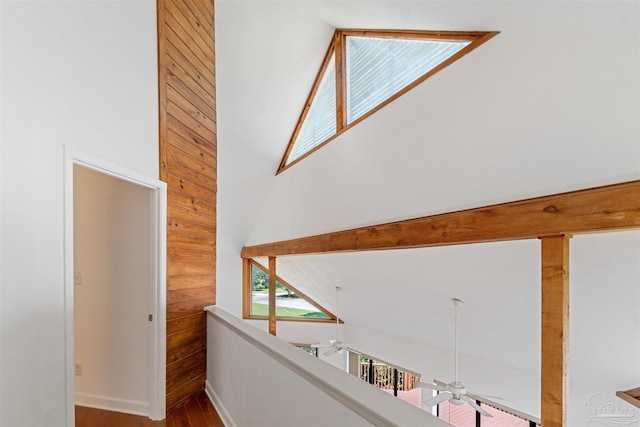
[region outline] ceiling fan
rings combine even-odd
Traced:
[[[340,320],[339,313],[339,293],[341,289],[339,286],[336,286],[336,339],[330,340],[328,344],[311,344],[311,348],[327,348],[327,350],[322,353],[326,356],[330,356],[334,354],[342,354],[347,347],[340,339],[340,331],[339,324]]]
[[[455,405],[462,405],[466,403],[472,407],[483,416],[492,417],[491,414],[477,404],[475,400],[468,396],[466,387],[458,380],[458,308],[464,302],[456,298],[451,298],[455,308],[454,349],[454,358],[455,362],[454,381],[449,383],[445,383],[434,379],[433,384],[429,383],[417,383],[416,386],[432,390],[439,391],[437,395],[425,400],[424,404],[431,406],[435,406],[448,400],[451,403]]]

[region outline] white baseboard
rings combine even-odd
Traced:
[[[75,404],[79,406],[112,411],[149,417],[149,403],[145,402],[128,399],[122,399],[106,396],[96,395],[85,393],[75,393]]]
[[[234,421],[229,413],[221,401],[219,397],[212,387],[208,380],[205,383],[205,391],[209,399],[218,413],[225,426],[226,427],[238,427]]]

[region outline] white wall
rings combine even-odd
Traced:
[[[65,362],[63,260],[63,143],[152,177],[158,177],[157,63],[155,1],[145,0],[130,2],[96,1],[0,1],[2,125],[1,131],[1,238],[1,321],[0,390],[1,426],[65,425]]]
[[[2,103],[2,85],[2,55],[1,51],[2,47],[2,31],[0,26],[0,226],[2,223],[2,152],[1,146],[2,146]],[[0,262],[0,346],[3,342],[2,335],[2,294],[2,262]],[[1,363],[1,355],[0,358],[0,402],[2,399],[2,387],[3,381]],[[0,237],[0,260],[2,260],[2,240]],[[3,420],[3,412],[2,405],[0,405],[0,420]],[[3,20],[2,15],[2,6],[0,3],[0,24]]]
[[[75,165],[74,170],[74,272],[81,275],[81,284],[74,286],[74,329],[75,363],[82,365],[82,375],[75,377],[76,404],[149,416],[150,324],[146,318],[150,312],[151,264],[151,214],[150,210],[151,190]]]
[[[625,408],[633,408],[615,396],[615,392],[636,388],[640,383],[640,298],[640,231],[574,236],[571,241],[570,278],[570,325],[569,340],[570,344],[569,375],[569,425],[577,427],[587,425],[586,421],[593,414],[585,403],[590,395],[601,394],[607,399]],[[629,425],[640,426],[640,411],[634,408],[635,422]]]

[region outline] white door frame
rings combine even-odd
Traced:
[[[166,222],[167,190],[166,183],[114,164],[66,145],[64,149],[64,269],[65,327],[66,427],[75,427],[74,335],[74,211],[73,194],[74,164],[150,189],[152,194],[151,199],[151,271],[152,285],[150,291],[150,313],[153,317],[150,335],[149,392],[149,418],[153,420],[161,420],[165,418],[166,406]]]

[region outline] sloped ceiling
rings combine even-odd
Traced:
[[[216,3],[216,50],[219,148],[220,222],[219,250],[234,251],[245,244],[271,240],[263,231],[274,227],[271,216],[291,205],[265,212],[263,206],[270,191],[309,205],[319,192],[335,193],[332,184],[343,189],[332,197],[358,209],[350,223],[365,224],[475,205],[479,202],[499,201],[632,178],[638,163],[638,148],[629,156],[631,140],[637,141],[638,130],[629,117],[637,117],[638,21],[637,5],[633,2],[500,1],[496,2],[472,1],[263,1],[223,0]],[[309,200],[292,193],[290,180],[274,176],[335,27],[440,29],[447,30],[498,30],[502,34],[426,82],[283,175],[312,175],[315,187],[304,186]],[[304,226],[292,233],[306,236],[309,223],[314,231],[332,231],[347,223],[320,208],[318,217],[299,219]],[[351,182],[357,177],[369,179],[371,194],[362,195]],[[392,200],[390,209],[372,209],[371,200]],[[401,182],[407,191],[386,191]],[[617,164],[602,163],[603,155]]]
[[[239,250],[246,245],[275,241],[640,178],[640,83],[640,14],[638,2],[486,1],[222,1],[216,2],[216,48],[219,156],[218,273],[219,304],[238,314],[240,278]],[[539,243],[528,241],[427,249],[280,258],[279,274],[328,308],[334,308],[334,285],[344,287],[345,306],[342,315],[346,321],[451,348],[451,296],[465,299],[464,313],[466,324],[464,351],[511,365],[535,370],[539,363]],[[499,35],[278,176],[274,175],[333,33],[335,27],[447,30],[497,30]],[[630,301],[638,301],[639,262],[632,257],[622,269],[608,268],[610,284],[625,283],[620,293],[631,291]],[[586,279],[581,304],[586,312],[597,306],[598,283]],[[638,235],[631,233],[605,247],[637,255]],[[630,320],[637,330],[637,315]]]

